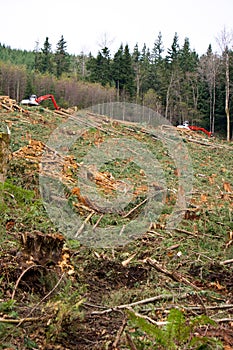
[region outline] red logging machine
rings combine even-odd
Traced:
[[[30,99],[25,99],[20,102],[22,104],[32,106],[38,106],[42,101],[46,100],[51,99],[52,102],[56,110],[59,110],[60,108],[57,104],[55,99],[53,95],[52,94],[48,94],[46,95],[45,95],[38,97],[36,95],[32,95],[28,98]]]

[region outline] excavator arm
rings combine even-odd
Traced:
[[[49,99],[51,99],[56,110],[59,110],[60,108],[57,104],[55,99],[53,95],[51,94],[46,94],[48,95],[44,95],[36,98],[35,101],[39,104],[43,101]]]
[[[188,126],[189,129],[195,131],[201,131],[203,132],[210,137],[213,136],[213,133],[208,131],[204,128],[195,126]]]

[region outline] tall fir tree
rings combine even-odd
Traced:
[[[118,50],[115,54],[113,59],[112,68],[112,74],[115,85],[117,92],[117,97],[119,100],[120,96],[120,92],[122,91],[124,84],[122,71],[123,59],[123,47],[122,43],[120,47]]]
[[[162,36],[161,32],[159,32],[157,40],[155,41],[151,56],[150,75],[150,79],[152,83],[151,86],[155,91],[157,91],[161,98],[162,94],[163,96],[164,84],[164,72],[165,74],[164,68],[164,64],[165,62],[162,56],[162,54],[164,51]]]
[[[189,39],[186,37],[184,41],[183,47],[180,49],[179,54],[180,67],[184,73],[189,72],[195,71],[196,68],[198,63],[198,56],[196,52],[191,50],[190,45]]]
[[[163,43],[162,38],[162,34],[163,33],[159,32],[158,37],[154,44],[154,46],[152,52],[151,59],[152,57],[152,62],[156,64],[162,61],[162,54],[164,51]]]
[[[167,50],[167,54],[166,59],[168,63],[172,63],[173,66],[177,61],[179,56],[180,47],[179,46],[179,38],[177,32],[176,32],[174,36],[173,41],[171,46],[172,47]]]
[[[147,90],[151,88],[151,74],[150,76],[151,68],[151,56],[149,48],[148,49],[145,43],[144,44],[141,53],[140,58],[140,62],[141,80],[141,93],[142,97],[147,91]]]
[[[49,72],[47,73],[52,73],[53,66],[52,59],[52,53],[51,44],[49,43],[49,39],[50,38],[46,37],[43,47],[39,56],[39,71],[43,73]]]
[[[141,56],[138,46],[138,44],[136,44],[134,48],[134,50],[132,56],[133,67],[135,74],[136,92],[136,101],[139,101],[140,95],[141,77],[140,57],[140,54]]]
[[[113,81],[114,80],[117,91],[118,100],[121,96],[121,98],[125,99],[126,97],[131,98],[135,92],[135,74],[133,66],[133,60],[131,55],[129,51],[129,46],[126,44],[123,50],[123,45],[120,46],[120,47],[114,56],[112,66]]]
[[[123,72],[124,86],[124,90],[127,96],[128,95],[131,99],[135,93],[135,72],[133,66],[133,62],[132,57],[130,53],[128,44],[126,44],[124,49],[123,58]]]
[[[90,58],[88,62],[87,67],[88,68],[90,73],[89,78],[90,82],[99,82],[104,86],[108,85],[107,84],[111,85],[112,80],[111,69],[111,64],[110,53],[109,48],[105,47],[100,51],[99,51],[96,58],[92,56]]]
[[[67,52],[67,44],[65,40],[64,39],[63,35],[62,35],[60,40],[58,41],[55,54],[56,72],[56,76],[59,77],[64,73],[69,71],[69,56]]]

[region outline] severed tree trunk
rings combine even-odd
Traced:
[[[0,132],[0,182],[4,182],[6,177],[8,165],[9,158],[10,152],[10,134],[5,132],[1,132],[1,129]]]
[[[28,232],[22,233],[21,238],[21,251],[25,257],[29,260],[33,260],[34,262],[44,266],[51,264],[55,265],[62,260],[62,256],[65,239],[61,234],[45,234],[38,231],[31,232],[33,233]]]

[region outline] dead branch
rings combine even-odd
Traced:
[[[28,271],[29,270],[36,267],[40,267],[44,268],[40,265],[38,265],[32,264],[34,265],[30,265],[27,269],[23,271],[17,280],[13,291],[12,294],[11,298],[12,300],[14,299],[17,288],[22,278]]]
[[[143,315],[137,312],[135,312],[133,311],[135,315],[136,316],[144,319],[150,323],[158,326],[162,326],[167,324],[169,322],[165,321],[156,321],[149,317],[150,316]]]
[[[150,323],[158,326],[162,326],[168,324],[168,321],[156,321],[149,317],[145,315],[143,315],[137,312],[134,312],[135,316],[139,317],[144,319]],[[217,323],[232,322],[233,320],[232,318],[230,318],[216,319],[213,318],[211,319]]]
[[[183,229],[175,228],[174,230],[177,232],[182,233],[195,237],[197,237],[197,234],[191,232]]]
[[[127,322],[126,318],[124,318],[121,326],[118,331],[114,342],[113,343],[113,349],[116,349],[117,350],[119,341],[120,341],[121,336],[127,324]]]
[[[226,146],[227,145],[223,145],[216,143],[209,143],[202,141],[192,138],[187,137],[186,140],[189,142],[191,142],[199,144],[204,146],[208,146],[210,148],[214,149],[218,149],[231,150],[232,152],[232,147]]]
[[[147,203],[145,202],[149,199],[147,198],[145,199],[140,203],[130,210],[130,211],[121,217],[126,218],[130,215],[141,206],[145,203]]]
[[[149,230],[148,232],[147,230],[147,234],[152,234],[157,236],[161,238],[162,240],[166,238],[165,237],[159,233],[153,230]]]
[[[72,115],[68,113],[64,110],[57,110],[55,111],[54,112],[54,113],[59,114],[59,115],[67,118]]]
[[[233,259],[228,259],[230,260],[227,260],[220,262],[220,265],[224,265],[233,263]]]
[[[130,335],[128,334],[130,333],[126,333],[127,342],[131,350],[137,350],[137,349]]]
[[[216,310],[226,310],[231,309],[233,308],[233,304],[222,304],[220,305],[213,305],[205,306],[206,310],[211,310],[209,311]],[[165,307],[167,308],[161,307],[153,308],[153,311],[161,311],[165,312],[175,308],[179,308],[179,306],[172,304],[174,305],[169,305]],[[203,307],[201,306],[188,306],[182,305],[182,309],[184,309],[187,311],[202,311],[203,309]]]
[[[225,318],[221,319],[213,319],[214,321],[218,323],[233,322],[233,318]]]
[[[134,258],[137,254],[138,253],[134,253],[134,254],[127,258],[126,260],[122,261],[121,265],[122,263],[122,266],[126,267]]]
[[[19,319],[8,319],[0,317],[0,323],[8,323],[17,324],[21,324],[25,322],[33,322],[38,321],[45,320],[49,317],[51,316],[49,315],[48,315],[44,317],[30,317]]]
[[[82,232],[85,226],[85,225],[91,218],[95,213],[95,211],[92,211],[87,217],[84,221],[80,228],[78,230],[76,234],[75,233],[75,237],[78,237]]]
[[[157,261],[150,258],[147,258],[143,261],[153,267],[158,271],[161,272],[172,279],[173,280],[177,282],[183,283],[190,286],[196,290],[201,290],[198,287],[188,280],[183,276],[177,272],[173,271],[172,272],[161,266]]]
[[[97,221],[93,227],[93,232],[95,230],[102,219],[104,215],[105,214],[101,214]]]
[[[172,294],[162,294],[164,295],[160,295],[153,297],[149,298],[140,300],[129,304],[124,304],[116,306],[100,311],[92,311],[91,314],[94,315],[99,315],[113,312],[118,311],[123,309],[127,309],[131,308],[135,306],[147,304],[152,303],[154,303],[158,301],[164,300],[169,301],[167,300],[172,300],[176,297]],[[183,293],[183,294],[177,296],[177,298],[182,299],[188,298],[187,297],[191,294],[187,293]]]
[[[190,142],[196,143],[201,145],[210,147],[211,148],[218,148],[217,146],[212,144],[201,141],[191,138],[186,138],[187,141]],[[218,147],[221,148],[223,147]]]
[[[24,322],[25,322],[24,320],[28,318],[44,301],[45,300],[54,292],[59,285],[63,279],[65,275],[65,271],[61,276],[57,283],[56,284],[49,293],[48,293],[33,307],[30,311],[25,318],[21,319],[19,323],[18,323],[16,327],[18,327]]]

